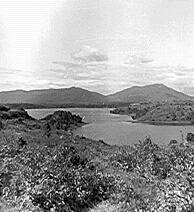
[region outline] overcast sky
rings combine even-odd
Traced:
[[[58,88],[76,86],[107,94],[135,85],[142,85],[154,83],[161,83],[194,96],[194,0],[22,0],[0,0],[0,90]]]

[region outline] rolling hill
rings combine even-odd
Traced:
[[[20,104],[24,103],[31,104],[48,104],[46,105],[53,104],[57,105],[66,104],[72,104],[76,105],[83,104],[94,104],[115,103],[141,102],[144,101],[171,101],[178,100],[176,101],[194,100],[194,97],[189,96],[183,93],[177,91],[162,84],[151,84],[153,85],[139,86],[135,86],[107,96],[103,95],[99,93],[90,91],[77,87],[66,88],[60,89],[52,89],[36,90],[26,91],[22,90],[8,91],[0,92],[0,103],[5,104],[9,103],[12,104]]]
[[[15,103],[20,104],[20,103],[41,104],[90,104],[94,104],[103,103],[106,99],[106,97],[96,92],[92,92],[81,88],[75,87],[70,87],[72,88],[56,89],[35,90],[28,91],[20,90],[19,90],[3,92],[0,92],[0,103],[11,103],[11,104]]]
[[[134,86],[108,96],[108,101],[121,102],[129,102],[154,101],[167,101],[182,100],[180,101],[189,100],[194,100],[194,98],[183,93],[177,91],[162,84],[151,84],[153,85],[139,86]]]

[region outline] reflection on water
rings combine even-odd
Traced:
[[[96,140],[102,139],[106,142],[110,144],[115,144],[119,145],[124,144],[129,144],[136,143],[140,140],[145,139],[146,136],[150,136],[155,143],[167,144],[170,140],[175,139],[181,141],[182,137],[182,133],[185,136],[187,132],[194,132],[194,126],[157,126],[145,124],[137,123],[131,123],[126,121],[130,119],[130,117],[126,115],[117,115],[109,113],[110,109],[106,108],[94,108],[90,109],[86,108],[68,108],[60,110],[66,110],[78,114],[83,117],[85,122],[90,123],[74,131],[74,135],[82,135],[86,137],[92,138]],[[32,109],[28,111],[30,115],[36,118],[41,118],[60,109]]]

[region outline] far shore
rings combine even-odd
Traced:
[[[187,126],[191,125],[189,126],[193,125],[194,127],[194,123],[187,121],[180,122],[178,121],[148,121],[132,120],[128,120],[127,122],[135,123],[139,123],[153,125],[161,125],[176,126]]]

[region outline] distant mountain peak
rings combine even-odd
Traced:
[[[176,90],[165,85],[161,83],[155,83],[157,84],[153,84],[141,86],[134,86],[115,93],[108,96],[109,100],[109,101],[127,102],[133,101],[137,102],[148,101],[163,101],[186,100],[194,100],[194,98],[181,92],[177,91]]]
[[[83,104],[99,104],[111,102],[121,102],[125,103],[132,102],[153,101],[157,101],[190,100],[194,100],[194,97],[189,96],[181,92],[175,90],[163,84],[158,83],[154,84],[141,86],[134,86],[115,93],[107,96],[101,94],[96,92],[90,91],[86,89],[74,86],[73,87],[56,89],[30,90],[32,91],[18,90],[12,91],[0,92],[0,103],[19,103],[42,104],[78,104],[76,105]]]

